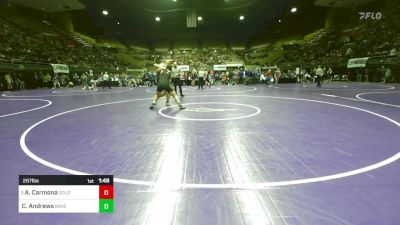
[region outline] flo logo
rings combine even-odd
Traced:
[[[382,17],[382,13],[380,12],[359,12],[360,18],[361,21],[363,19],[366,20],[370,19],[375,20],[380,20]]]

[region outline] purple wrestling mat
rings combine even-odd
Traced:
[[[16,92],[4,92],[0,98],[0,147],[2,154],[0,166],[3,176],[1,184],[1,224],[26,225],[70,225],[197,224],[215,225],[220,224],[326,225],[397,225],[400,220],[400,151],[400,93],[398,85],[349,83],[328,83],[317,89],[314,84],[285,84],[266,86],[215,86],[201,90],[184,86],[184,97],[180,100],[187,109],[179,110],[171,98],[171,107],[164,107],[166,98],[160,98],[156,110],[148,110],[156,87],[114,88],[110,90],[51,89]],[[59,175],[83,174],[114,174],[114,212],[110,214],[63,214],[59,213],[29,214],[18,214],[18,174],[42,174]]]

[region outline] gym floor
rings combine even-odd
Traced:
[[[327,225],[397,225],[400,220],[400,98],[399,84],[327,83],[318,88],[313,84],[291,84],[244,86],[214,86],[201,90],[184,86],[182,103],[187,109],[179,110],[171,98],[171,107],[165,107],[165,98],[161,98],[156,109],[150,111],[151,99],[156,87],[119,88],[91,90],[71,89],[45,89],[14,92],[3,92],[0,98],[0,169],[3,175],[0,185],[1,224],[26,225],[59,225],[164,224],[217,225],[222,224]],[[19,174],[114,174],[115,209],[113,214],[18,214],[18,178]]]

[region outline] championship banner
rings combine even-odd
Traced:
[[[197,23],[196,10],[192,10],[187,12],[187,18],[186,16],[187,22],[187,28],[193,28],[197,27]]]
[[[146,71],[146,69],[136,69],[126,68],[126,72],[140,72],[145,73]]]
[[[260,66],[254,65],[246,65],[245,68],[247,70],[256,70],[260,69]]]
[[[190,70],[189,65],[177,65],[177,68],[184,72],[189,72]]]
[[[261,68],[264,70],[273,70],[277,68],[274,66],[265,66]]]
[[[227,68],[227,66],[225,65],[213,65],[213,69],[216,71],[225,71]]]
[[[352,68],[365,67],[369,58],[370,57],[365,57],[363,58],[357,58],[349,59],[348,62],[347,68]]]
[[[243,63],[228,63],[227,65],[226,63],[226,67],[243,67]]]
[[[54,73],[69,73],[69,67],[67,65],[63,64],[49,64],[52,66]]]

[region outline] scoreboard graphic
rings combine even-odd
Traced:
[[[114,198],[113,175],[19,175],[19,213],[114,213]]]

